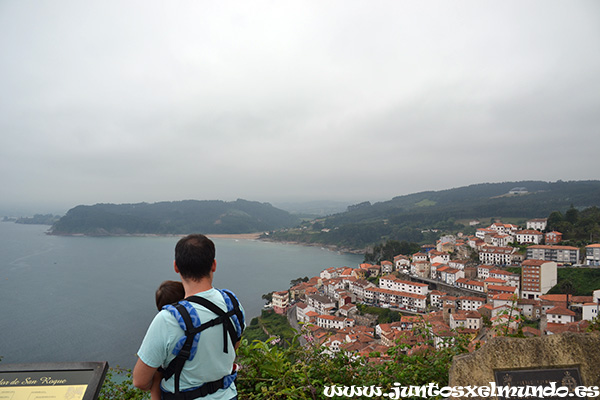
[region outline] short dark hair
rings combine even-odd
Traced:
[[[182,277],[186,279],[197,281],[209,276],[215,257],[215,247],[213,242],[205,236],[201,234],[191,234],[179,240],[175,248],[175,263]]]
[[[178,281],[167,280],[161,283],[155,294],[156,305],[159,311],[166,305],[175,303],[185,298],[185,291],[182,283]]]

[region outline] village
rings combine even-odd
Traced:
[[[563,332],[584,332],[600,312],[600,287],[590,296],[575,296],[567,294],[547,294],[557,283],[557,268],[592,268],[600,266],[600,244],[587,245],[583,255],[578,247],[560,246],[561,232],[546,232],[546,219],[527,220],[527,229],[499,222],[477,230],[475,235],[466,237],[449,235],[440,237],[436,244],[423,246],[420,252],[410,255],[398,255],[377,265],[364,263],[355,268],[334,266],[321,271],[320,275],[299,283],[287,290],[273,292],[271,306],[276,313],[286,315],[291,325],[300,329],[306,341],[320,344],[330,353],[345,352],[349,357],[360,355],[372,361],[385,360],[389,348],[396,345],[410,352],[423,346],[426,340],[437,348],[451,345],[459,335],[467,338],[471,349],[499,334],[520,334],[527,337],[557,334]],[[364,305],[401,312],[400,321],[380,323],[376,315],[359,311]],[[521,251],[510,244],[520,244]]]

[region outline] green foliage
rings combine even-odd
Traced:
[[[466,351],[466,339],[459,335],[455,342],[446,347],[437,350],[432,347],[432,341],[426,339],[421,345],[422,347],[407,355],[406,346],[389,348],[387,361],[380,363],[371,363],[360,357],[350,357],[342,352],[328,355],[320,346],[310,345],[306,348],[300,347],[298,334],[292,340],[287,348],[273,346],[261,341],[248,342],[244,340],[238,352],[239,360],[242,365],[236,384],[240,398],[249,399],[317,399],[326,398],[323,394],[326,386],[372,386],[382,387],[384,391],[389,391],[395,382],[400,382],[404,385],[425,385],[431,383],[437,383],[441,386],[448,384],[448,373],[453,356]],[[334,399],[345,398],[333,396]]]
[[[482,184],[435,192],[425,192],[402,196],[383,202],[371,204],[367,202],[348,208],[347,212],[335,214],[319,220],[319,224],[329,230],[315,232],[308,229],[287,230],[283,232],[274,232],[270,237],[274,240],[292,241],[306,243],[318,243],[338,246],[342,248],[361,249],[390,240],[413,242],[422,244],[435,241],[441,233],[467,232],[470,228],[456,222],[492,216],[505,220],[517,219],[521,220],[546,216],[557,210],[567,211],[572,204],[576,208],[592,206],[600,206],[600,181],[548,182],[529,181],[525,182],[508,182],[493,184]],[[579,233],[586,232],[588,241],[591,233],[594,237],[600,237],[600,229],[588,220],[589,224]],[[529,193],[525,195],[513,196],[506,193],[516,186],[526,187]],[[587,218],[585,211],[580,211],[577,219]],[[572,211],[568,217],[573,220],[578,216]]]
[[[116,368],[109,368],[98,398],[100,400],[147,400],[151,398],[149,392],[145,392],[138,389],[133,386],[131,370],[122,369],[118,367]]]
[[[52,214],[36,214],[32,217],[23,217],[16,219],[15,223],[24,224],[47,225],[51,225],[60,219],[60,216],[56,216]]]
[[[547,225],[547,230],[550,231],[554,230],[563,233],[563,239],[567,244],[571,244],[577,246],[584,245],[600,238],[600,208],[595,206],[587,208],[581,211],[571,206],[564,215],[558,211],[552,212],[548,218]]]
[[[285,211],[278,209],[267,203],[252,202],[239,199],[234,202],[214,201],[196,201],[192,200],[173,202],[126,204],[98,204],[91,206],[76,206],[52,226],[53,234],[67,234],[80,233],[93,235],[132,234],[152,233],[157,234],[178,234],[191,232],[222,233],[247,233],[265,231],[294,226],[299,222],[298,218]]]
[[[281,343],[284,345],[294,337],[295,332],[289,324],[287,318],[272,311],[267,310],[263,310],[260,317],[253,318],[248,327],[244,331],[243,338],[250,342],[257,340],[265,341],[272,337],[276,337],[282,339]]]
[[[401,320],[402,314],[399,312],[390,310],[389,308],[385,308],[363,305],[365,304],[358,304],[357,307],[361,315],[370,314],[377,315],[377,319],[379,323],[389,323],[399,321]]]
[[[267,303],[271,303],[272,302],[272,298],[273,292],[271,292],[262,295],[262,299],[266,301]]]
[[[290,287],[293,287],[303,282],[308,282],[309,280],[310,279],[306,276],[303,278],[299,277],[299,278],[294,279],[290,281]]]
[[[373,247],[373,250],[365,253],[364,263],[374,263],[378,264],[384,261],[393,261],[393,258],[398,255],[411,255],[421,250],[418,244],[405,241],[400,242],[395,240],[388,240],[383,244],[379,244]]]
[[[591,322],[587,329],[588,332],[599,331],[600,331],[600,316],[596,316]]]
[[[594,290],[600,288],[600,269],[596,268],[558,268],[557,272],[558,278],[558,282],[547,294],[571,294],[577,296],[590,296]]]

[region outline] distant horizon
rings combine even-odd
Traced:
[[[151,201],[146,200],[131,202],[106,202],[102,201],[91,203],[83,203],[67,205],[44,205],[40,202],[39,205],[4,205],[0,204],[0,217],[30,217],[36,214],[50,214],[62,216],[69,210],[80,205],[89,206],[97,204],[127,204],[173,202],[189,200],[202,201],[220,201],[231,202],[241,199],[249,201],[264,203],[269,203],[275,207],[291,212],[285,208],[293,208],[294,205],[301,206],[306,206],[312,204],[319,204],[330,207],[336,205],[343,207],[364,202],[371,202],[372,204],[391,200],[396,197],[412,195],[427,192],[436,192],[462,188],[477,185],[511,183],[517,184],[523,182],[542,182],[553,183],[561,181],[568,182],[600,181],[600,179],[556,180],[526,179],[528,180],[510,181],[507,180],[495,182],[478,182],[460,186],[448,187],[437,189],[422,190],[408,193],[398,194],[388,198],[343,200],[329,199],[317,199],[297,200],[291,199],[276,201],[264,201],[250,198],[238,197],[231,199],[224,199],[208,198],[163,200]]]
[[[191,199],[251,200],[273,204],[314,200],[375,203],[407,194],[461,187],[477,182],[597,179],[597,150],[600,146],[600,51],[600,2],[547,0],[487,2],[407,1],[322,1],[274,2],[261,0],[218,2],[191,1],[169,2],[151,0],[84,2],[68,0],[45,1],[3,1],[0,16],[0,83],[4,95],[0,99],[0,214],[63,213],[75,205],[103,203],[123,204]]]

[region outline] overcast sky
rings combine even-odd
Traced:
[[[0,5],[0,210],[64,211],[78,204],[150,202],[190,199],[254,200],[272,203],[301,200],[377,201],[425,190],[438,190],[478,183],[532,179],[549,181],[600,179],[600,1],[398,1],[254,1],[127,1],[1,0]]]

